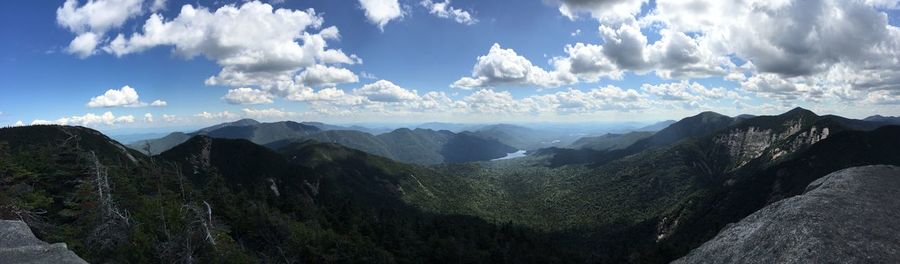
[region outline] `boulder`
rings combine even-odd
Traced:
[[[67,248],[66,243],[60,243],[50,244],[40,240],[35,237],[26,223],[21,221],[5,220],[0,220],[0,263],[10,264],[29,263],[48,263],[71,264],[77,264],[88,263]]]
[[[729,224],[716,236],[674,263],[900,263],[900,167],[894,166],[877,165],[850,168],[829,174],[811,183],[802,194],[773,203],[734,224]]]

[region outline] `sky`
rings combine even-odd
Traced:
[[[238,119],[320,121],[329,123],[498,122],[613,122],[676,119],[709,110],[725,114],[776,114],[798,106],[821,113],[860,118],[875,114],[900,116],[900,1],[886,0],[654,0],[274,0],[270,1],[90,0],[4,1],[0,4],[0,69],[0,126],[39,124],[83,125],[106,131],[121,129],[159,129],[213,124]]]

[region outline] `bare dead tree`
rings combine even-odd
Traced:
[[[119,208],[113,198],[109,182],[107,168],[101,164],[95,152],[91,151],[89,157],[91,165],[92,184],[94,185],[96,195],[99,208],[99,223],[88,236],[88,242],[93,245],[103,249],[108,249],[113,248],[126,239],[127,232],[125,232],[127,228],[131,224],[129,212]]]

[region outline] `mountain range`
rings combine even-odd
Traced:
[[[24,220],[42,240],[53,243],[64,242],[81,257],[92,262],[327,262],[408,263],[412,262],[615,263],[662,263],[679,259],[711,239],[728,226],[774,203],[803,194],[809,184],[834,171],[864,165],[900,165],[900,127],[881,121],[854,120],[836,116],[821,116],[800,107],[780,115],[730,117],[710,112],[684,118],[655,133],[612,135],[584,139],[578,148],[540,148],[525,157],[495,161],[486,161],[543,140],[533,133],[501,125],[479,131],[436,131],[428,129],[400,129],[377,135],[351,130],[330,130],[295,122],[261,123],[246,119],[185,134],[170,134],[173,142],[188,137],[157,154],[131,149],[91,129],[68,126],[29,126],[0,128],[0,218]]]
[[[130,145],[131,148],[142,150],[150,154],[158,154],[186,141],[192,137],[198,135],[228,139],[245,139],[257,144],[276,149],[292,143],[313,140],[336,143],[373,154],[409,163],[424,164],[451,163],[489,160],[502,157],[517,150],[492,139],[486,139],[467,132],[461,133],[454,133],[446,130],[436,131],[428,129],[411,129],[402,128],[377,135],[358,130],[315,122],[300,123],[288,121],[269,123],[262,123],[249,119],[243,119],[234,122],[221,124],[201,129],[192,133],[172,133],[162,138],[137,142]]]

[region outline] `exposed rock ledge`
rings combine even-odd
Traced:
[[[76,264],[88,263],[66,248],[65,243],[60,243],[50,244],[40,240],[35,237],[28,226],[23,221],[0,220],[0,263],[16,264],[21,263],[44,263]]]
[[[674,263],[900,263],[900,167],[880,165],[850,168],[833,173],[811,183],[803,194],[774,203],[754,213],[735,224],[730,224],[716,236]]]

